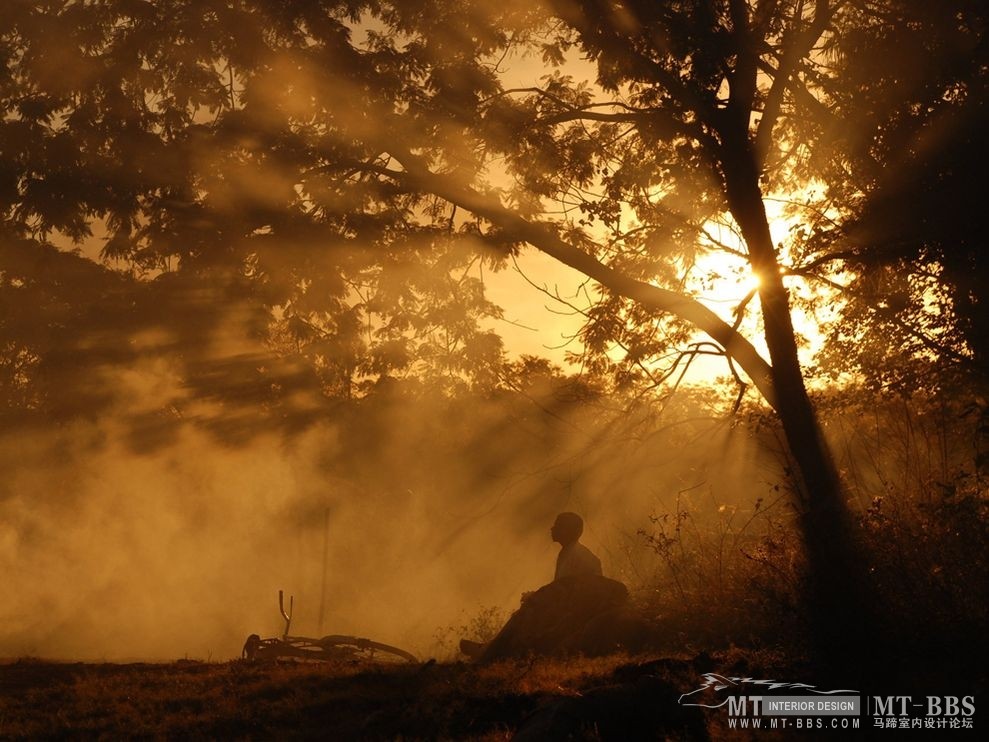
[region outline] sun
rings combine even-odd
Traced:
[[[739,229],[729,217],[725,216],[710,220],[700,229],[696,253],[685,267],[684,278],[685,287],[699,300],[721,315],[726,307],[735,307],[741,302],[750,300],[752,294],[758,290],[760,283],[758,276],[753,272],[747,256],[747,249]]]
[[[759,298],[760,279],[752,270],[740,231],[729,216],[708,221],[701,230],[697,253],[685,268],[684,287],[693,297],[713,311],[747,338],[768,361],[770,356],[764,340]],[[811,300],[791,307],[791,317],[798,342],[801,363],[809,366],[825,341],[826,326],[840,314],[840,305],[832,289],[797,276],[785,276],[784,282],[793,300],[798,297]],[[784,264],[789,236],[797,221],[795,217],[784,214],[780,203],[767,202],[766,207],[774,243],[780,247]],[[696,364],[687,378],[695,383],[705,383],[729,373],[724,358],[708,358]],[[805,304],[816,308],[807,312],[801,307]],[[697,341],[706,338],[698,332]]]

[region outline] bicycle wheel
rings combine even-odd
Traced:
[[[413,654],[396,647],[364,638],[344,635],[329,635],[313,641],[328,652],[346,648],[352,648],[372,660],[377,659],[376,655],[386,655],[380,661],[397,661],[402,660],[416,664],[418,660]]]

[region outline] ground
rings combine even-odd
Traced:
[[[521,742],[556,740],[783,740],[797,737],[795,730],[733,728],[727,708],[704,709],[680,705],[680,695],[705,686],[703,674],[712,673],[744,681],[706,690],[692,699],[715,704],[726,694],[751,695],[752,679],[799,682],[814,678],[813,666],[777,652],[732,649],[711,654],[671,656],[619,654],[597,658],[536,659],[509,661],[482,666],[461,663],[373,664],[365,661],[313,662],[204,662],[187,660],[160,664],[60,663],[32,659],[0,660],[0,739],[117,739],[121,738],[255,740],[517,740]],[[984,696],[986,676],[938,670],[926,663],[919,674],[877,676],[860,688],[861,695],[911,693],[923,701],[925,688],[940,695],[971,693],[976,702]],[[798,738],[845,738],[847,731],[809,733],[805,730]],[[867,714],[859,720],[863,733],[870,733],[874,720]]]
[[[229,662],[213,663],[186,661],[163,664],[108,664],[58,663],[23,659],[0,664],[0,738],[103,738],[138,737],[186,739],[510,739],[543,739],[570,736],[575,739],[699,739],[724,737],[724,714],[685,709],[678,704],[679,693],[696,688],[701,672],[710,670],[760,675],[773,671],[771,656],[763,667],[750,656],[728,653],[711,657],[658,657],[614,655],[606,658],[505,662],[482,668],[455,662],[400,665]]]

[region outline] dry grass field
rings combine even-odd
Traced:
[[[678,705],[679,693],[695,687],[700,672],[713,668],[743,670],[757,674],[770,671],[740,656],[654,659],[619,655],[598,659],[540,660],[479,667],[462,664],[384,665],[180,661],[167,664],[108,664],[56,663],[25,659],[0,664],[0,738],[96,739],[137,738],[180,739],[508,739],[513,737],[539,739],[570,735],[576,739],[702,739],[722,736],[717,713],[705,718]]]

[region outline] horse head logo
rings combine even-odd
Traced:
[[[779,681],[746,677],[728,677],[712,673],[706,673],[702,676],[704,683],[698,688],[679,697],[679,704],[685,706],[696,706],[710,708],[718,708],[724,706],[730,697],[746,692],[753,691],[762,692],[783,689],[793,690],[802,694],[809,693],[823,695],[859,693],[855,690],[843,689],[825,691],[817,690],[815,686],[802,683],[779,682]]]

